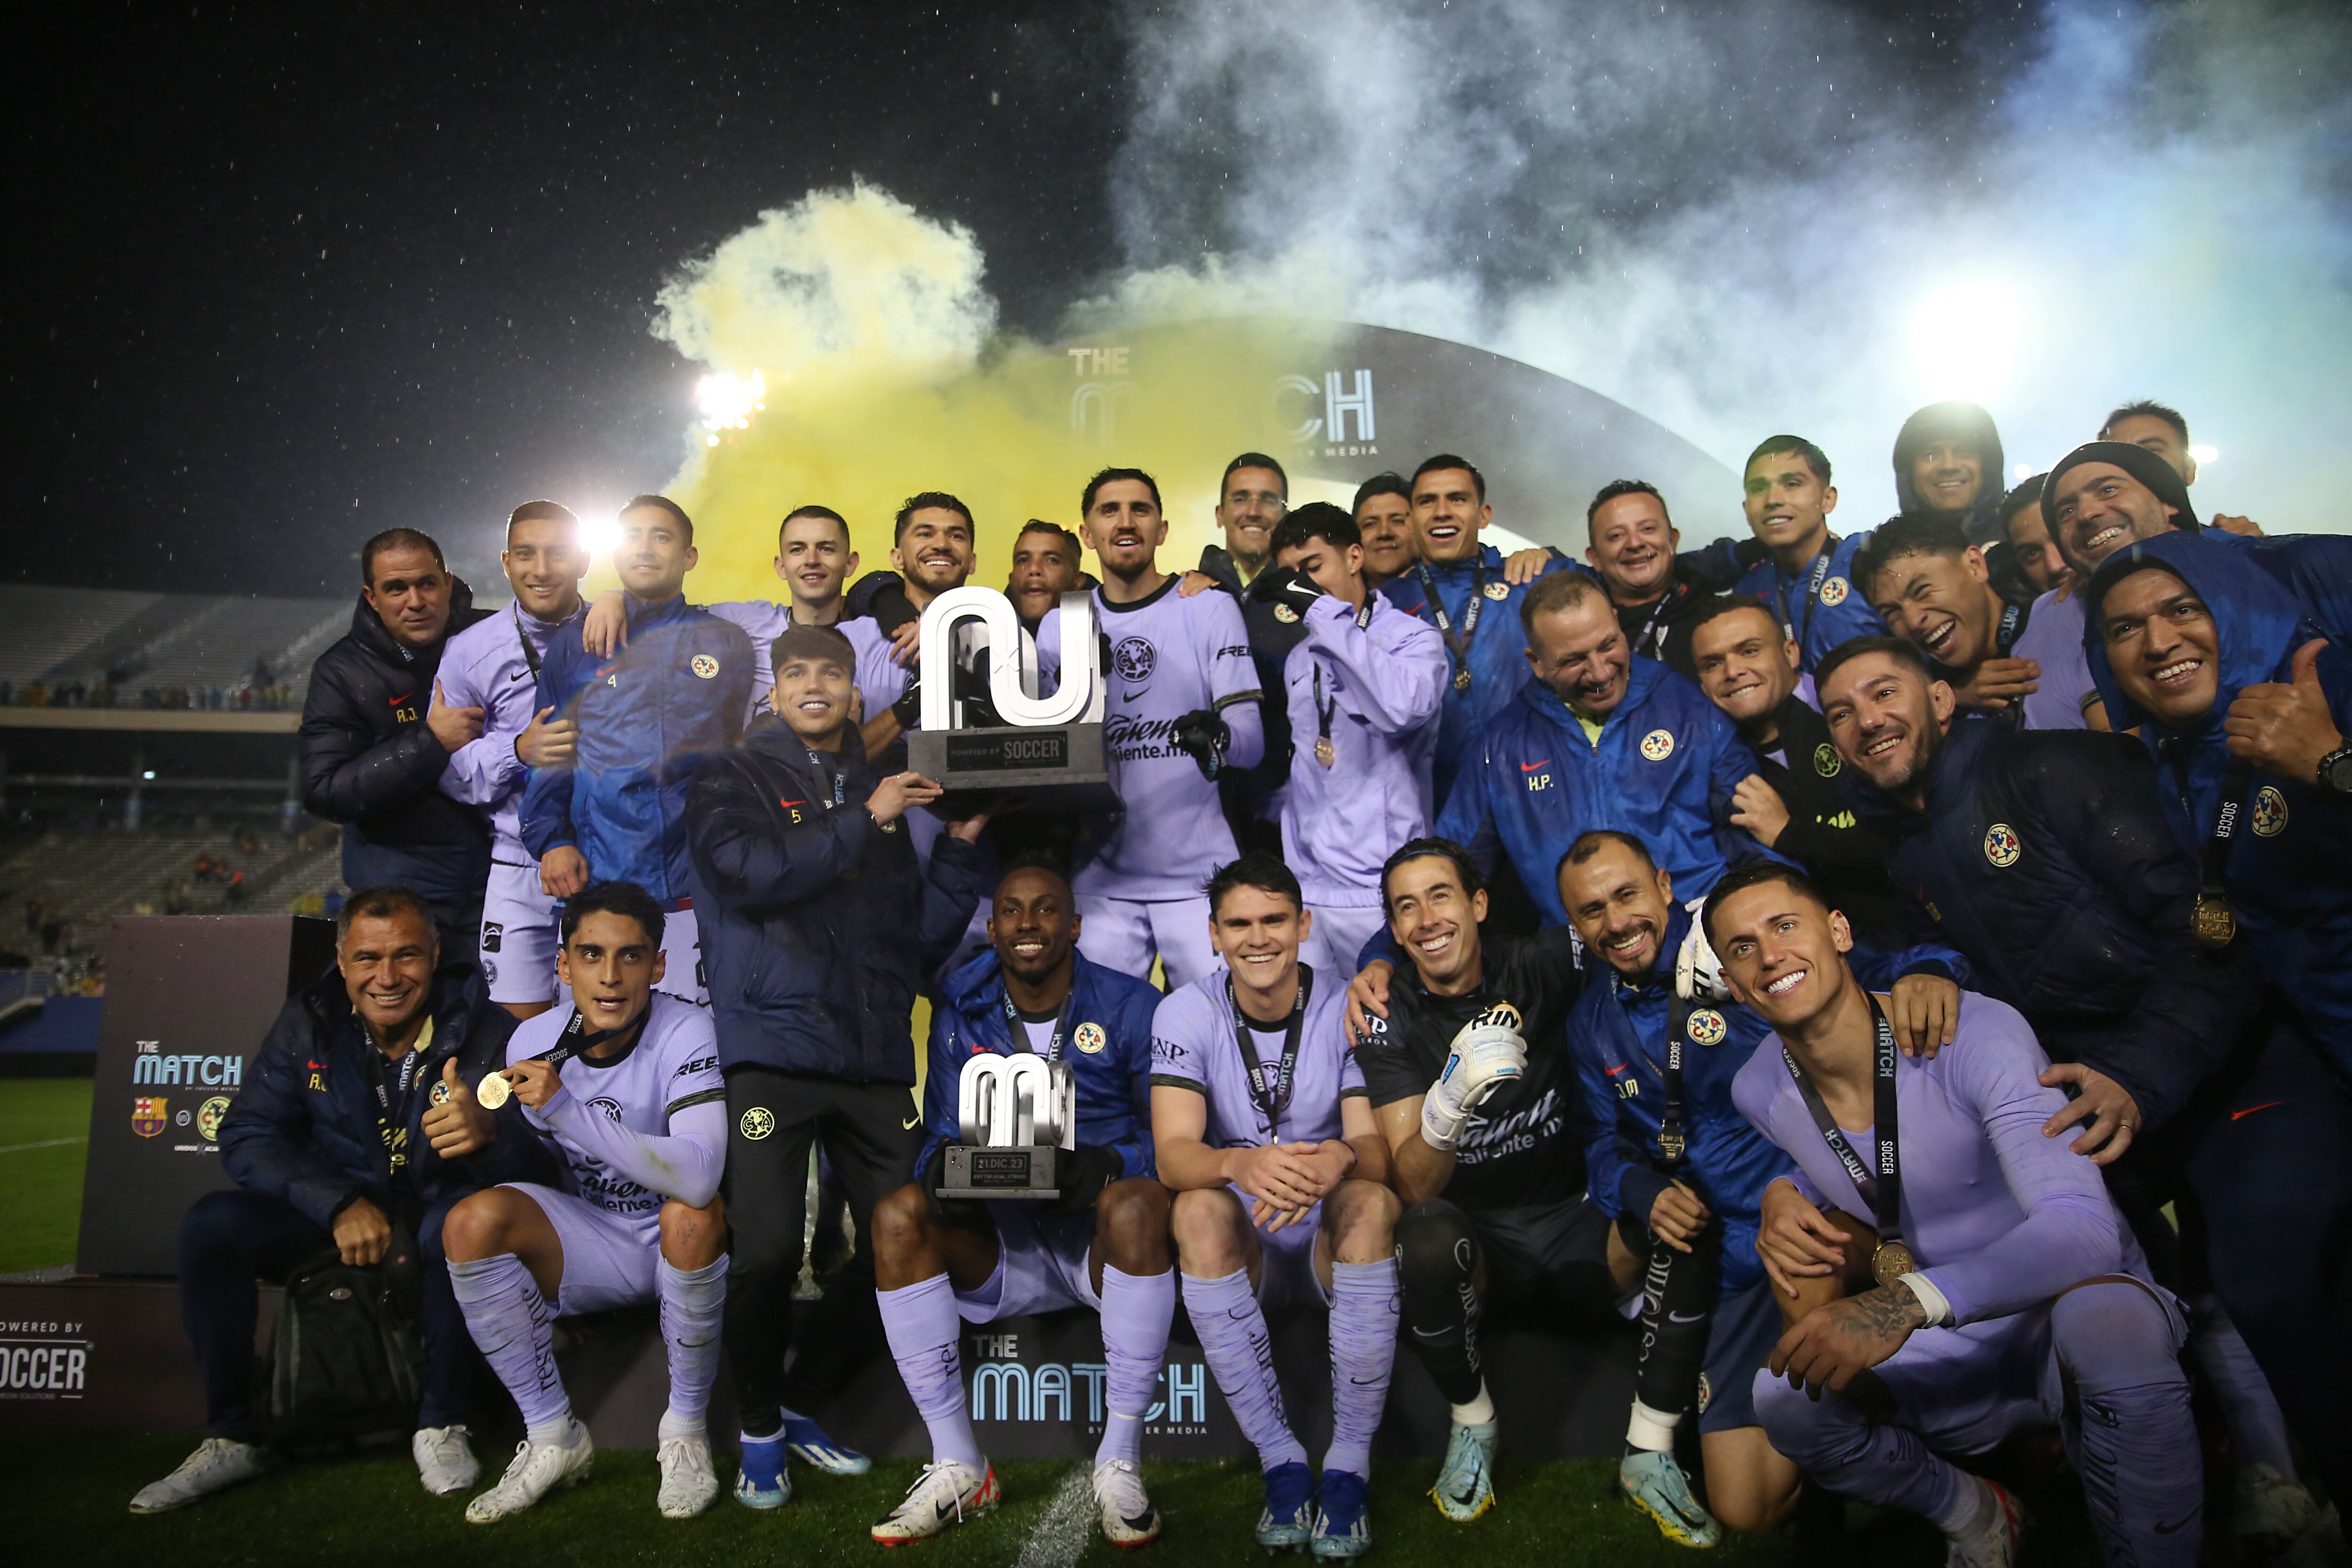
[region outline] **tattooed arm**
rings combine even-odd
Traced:
[[[1773,1373],[1816,1394],[1822,1388],[1841,1394],[1854,1377],[1895,1355],[1915,1331],[1927,1324],[1926,1310],[1909,1288],[1898,1282],[1827,1304],[1810,1313],[1782,1336],[1769,1363]]]

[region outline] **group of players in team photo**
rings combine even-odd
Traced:
[[[1265,1479],[1257,1542],[1352,1560],[1373,1544],[1372,1452],[1402,1342],[1451,1413],[1428,1498],[1464,1524],[1498,1505],[1497,1326],[1636,1346],[1618,1494],[1685,1547],[1782,1526],[1809,1499],[1845,1498],[1931,1520],[1961,1565],[2010,1564],[2027,1521],[1980,1459],[2021,1434],[2057,1434],[2109,1562],[2190,1565],[2213,1521],[2263,1550],[2341,1550],[2352,1300],[2352,540],[2197,519],[2186,420],[2153,403],[2117,408],[2087,443],[2011,490],[1990,416],[1957,403],[1915,414],[1895,443],[1900,517],[1841,535],[1829,457],[1796,435],[1761,441],[1741,475],[1748,537],[1686,552],[1658,489],[1626,479],[1591,498],[1582,557],[1482,541],[1498,506],[1547,521],[1583,498],[1490,496],[1479,468],[1452,453],[1295,509],[1278,460],[1243,453],[1219,482],[1221,544],[1173,573],[1153,476],[1111,467],[1084,484],[1075,529],[1033,519],[1013,533],[1006,584],[1040,697],[1092,658],[1118,812],[1086,815],[943,788],[906,763],[928,679],[950,679],[965,724],[993,725],[986,647],[923,658],[926,605],[973,578],[984,529],[952,493],[916,493],[897,514],[887,571],[865,572],[840,512],[802,504],[781,519],[775,603],[689,604],[695,526],[674,500],[640,495],[617,518],[614,594],[583,601],[581,522],[552,500],[514,509],[502,558],[513,601],[482,611],[428,536],[397,528],[366,542],[352,634],[319,659],[300,731],[307,800],[345,829],[337,970],[289,1000],[219,1133],[233,1187],[195,1204],[182,1231],[183,1307],[209,1403],[207,1440],[131,1509],[176,1509],[274,1465],[250,1388],[257,1286],[329,1247],[357,1265],[415,1246],[426,1369],[413,1447],[423,1485],[493,1524],[589,1476],[594,1448],[563,1387],[559,1319],[653,1304],[668,1363],[657,1509],[782,1508],[802,1475],[870,1468],[815,1418],[886,1352],[929,1437],[930,1461],[871,1536],[896,1546],[982,1520],[1003,1498],[968,1402],[963,1326],[1080,1308],[1099,1314],[1103,1355],[1092,1493],[1113,1545],[1158,1539],[1145,1440],[1179,1308]],[[968,1063],[1034,1056],[1074,1084],[1074,1130],[1045,1194],[992,1199],[950,1184]],[[1286,1405],[1268,1314],[1328,1316],[1329,1424]],[[483,1363],[519,1407],[523,1440],[486,1488],[466,1415]],[[714,1449],[706,1412],[725,1348],[740,1432]],[[1058,605],[1083,592],[1100,647],[1064,648]],[[814,1230],[824,1289],[802,1286]]]

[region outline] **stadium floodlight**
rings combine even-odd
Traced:
[[[764,410],[765,384],[761,373],[755,368],[744,378],[724,371],[705,375],[697,384],[695,395],[709,446],[718,446],[721,431],[748,429],[751,413]]]

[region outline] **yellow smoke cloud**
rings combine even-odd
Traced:
[[[902,499],[921,489],[949,489],[971,507],[979,526],[978,583],[1002,586],[1020,524],[1033,516],[1075,527],[1085,479],[1106,465],[1142,467],[1159,478],[1171,524],[1162,568],[1190,565],[1216,533],[1211,513],[1223,465],[1239,450],[1269,447],[1279,426],[1265,391],[1285,369],[1317,357],[1331,331],[1320,323],[1276,318],[1171,321],[1166,315],[1205,301],[1163,293],[1089,310],[1085,335],[1054,346],[999,331],[980,250],[967,229],[930,220],[884,191],[861,184],[771,212],[684,269],[661,293],[657,333],[713,373],[764,380],[764,407],[711,444],[699,425],[669,492],[695,516],[702,562],[688,586],[697,602],[782,595],[771,564],[778,523],[794,505],[822,502],[848,517],[864,571],[887,565],[892,519]]]

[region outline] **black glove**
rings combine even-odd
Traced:
[[[1187,713],[1173,723],[1172,737],[1179,748],[1193,758],[1204,777],[1213,780],[1221,768],[1223,753],[1231,739],[1229,728],[1220,715],[1212,710],[1204,709]]]
[[[919,1173],[918,1181],[934,1215],[947,1224],[969,1226],[987,1225],[986,1211],[977,1200],[945,1198],[941,1191],[945,1172],[947,1143],[943,1142],[935,1148]]]
[[[1301,619],[1322,595],[1320,588],[1307,575],[1295,568],[1270,567],[1253,581],[1251,597],[1274,603],[1277,607],[1286,605]]]
[[[1076,1215],[1091,1209],[1108,1184],[1123,1177],[1124,1163],[1115,1150],[1100,1147],[1083,1147],[1057,1157],[1059,1195],[1045,1205],[1050,1213]]]
[[[892,710],[903,731],[911,733],[919,730],[921,701],[919,666],[908,669],[907,682],[901,696],[892,705]]]
[[[875,573],[865,579],[852,591],[853,602],[848,607],[852,616],[857,613],[853,596],[862,591],[865,595],[866,608],[886,637],[892,636],[904,625],[919,619],[919,614],[905,593],[903,580],[893,574]]]
[[[1003,727],[1004,721],[994,708],[989,677],[984,663],[981,668],[967,668],[960,663],[955,666],[951,688],[954,697],[963,704],[963,725],[967,728],[986,728]],[[983,649],[981,658],[985,661],[986,654]]]

